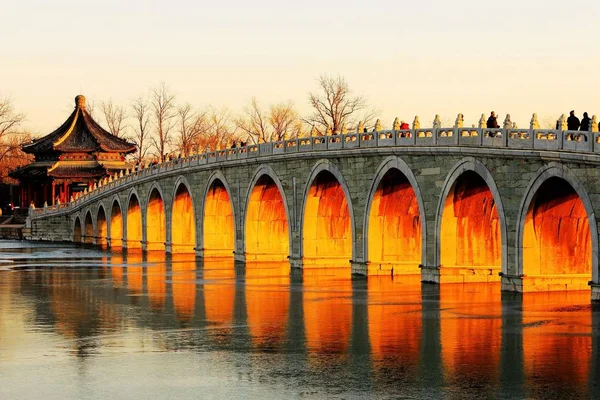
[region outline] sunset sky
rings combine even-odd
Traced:
[[[268,0],[211,2],[174,0],[166,1],[99,1],[6,1],[1,7],[2,56],[0,60],[0,97],[9,96],[18,110],[27,114],[27,126],[42,134],[48,133],[62,123],[73,106],[73,98],[80,93],[95,102],[111,99],[125,105],[163,80],[178,96],[178,103],[188,102],[197,107],[212,105],[238,112],[253,95],[263,104],[292,100],[300,113],[308,113],[307,92],[316,88],[316,79],[320,74],[343,75],[356,93],[362,94],[379,110],[385,127],[390,126],[395,116],[410,121],[418,114],[423,126],[430,125],[435,113],[452,122],[459,111],[465,115],[465,125],[476,123],[480,115],[495,110],[502,120],[507,111],[521,127],[527,126],[532,112],[537,112],[541,120],[575,109],[579,117],[585,111],[600,115],[600,28],[600,1],[513,0],[490,2],[469,0],[405,2],[332,0],[285,2]]]

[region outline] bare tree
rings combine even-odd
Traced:
[[[289,138],[295,138],[297,135],[298,119],[298,115],[294,108],[293,103],[290,102],[286,103],[281,103],[270,106],[269,122],[273,130],[272,140],[280,141]]]
[[[260,107],[256,99],[257,98],[252,98],[249,105],[244,108],[244,115],[238,117],[235,121],[236,126],[243,132],[250,137],[253,142],[266,142],[270,141],[270,134],[268,128],[268,117]]]
[[[150,121],[151,112],[149,103],[147,99],[139,96],[132,104],[133,114],[135,121],[133,132],[134,132],[131,138],[138,148],[136,158],[136,162],[141,162],[146,156],[149,143],[150,129],[148,125]]]
[[[194,151],[213,151],[219,148],[224,148],[231,145],[233,141],[238,140],[236,125],[231,123],[231,119],[229,111],[225,108],[218,110],[210,106],[205,112],[204,120],[206,124],[202,130],[198,134],[194,142],[193,147]]]
[[[348,129],[356,126],[359,119],[363,121],[366,126],[370,125],[372,120],[380,113],[376,110],[368,110],[368,104],[366,100],[363,96],[357,96],[353,95],[345,79],[340,76],[334,78],[326,75],[321,75],[318,80],[319,91],[309,93],[309,102],[314,109],[313,113],[304,119],[305,122],[315,127],[320,134],[324,134],[328,128],[337,133],[341,132],[343,126],[346,125]]]
[[[21,146],[30,140],[30,135],[22,129],[21,125],[25,119],[24,114],[15,112],[12,102],[9,98],[4,98],[0,100],[0,164],[2,172],[1,179],[3,179],[8,170],[20,165],[19,159],[23,159],[27,160],[21,152]]]
[[[152,143],[157,150],[161,162],[164,161],[167,155],[168,147],[171,141],[171,132],[175,124],[174,118],[176,117],[175,104],[175,96],[168,88],[164,82],[150,90],[150,105],[154,119],[155,129],[155,135],[151,137]]]
[[[291,102],[271,105],[268,112],[263,111],[254,97],[248,106],[244,110],[244,114],[235,120],[236,126],[250,138],[254,142],[261,142],[280,141],[286,138],[296,137],[297,133],[297,128],[298,116]]]
[[[123,138],[127,136],[127,132],[128,126],[126,123],[127,117],[128,117],[125,109],[123,106],[113,104],[112,99],[110,99],[106,102],[100,102],[100,109],[103,115],[108,127],[110,132],[114,135],[118,137]]]
[[[185,104],[177,109],[178,125],[178,135],[176,147],[179,154],[188,155],[198,151],[198,146],[199,136],[206,133],[209,129],[209,123],[207,119],[207,111],[199,113],[193,111],[192,106],[188,103]]]

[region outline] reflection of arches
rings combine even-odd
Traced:
[[[353,247],[354,217],[349,202],[350,196],[343,177],[335,167],[326,161],[322,161],[315,166],[307,183],[304,199],[304,207],[301,224],[302,242],[302,252],[304,263],[337,264],[346,263],[354,256]]]
[[[120,204],[117,198],[115,198],[112,204],[110,216],[110,242],[111,248],[117,248],[122,247],[123,241],[123,217]]]
[[[141,248],[142,234],[142,217],[141,208],[137,194],[132,192],[130,195],[127,211],[126,226],[127,236],[127,247],[130,249],[137,249]]]
[[[290,238],[287,207],[281,185],[271,169],[263,166],[256,174],[250,186],[245,215],[245,246],[246,260],[279,261],[287,259],[290,253]]]
[[[150,251],[159,250],[165,250],[166,234],[166,220],[164,202],[160,189],[155,185],[150,191],[147,204],[146,211],[146,250]]]
[[[598,278],[598,259],[592,255],[598,252],[598,240],[596,220],[590,198],[582,184],[568,168],[560,164],[551,163],[539,171],[538,175],[530,184],[521,205],[517,235],[517,273],[526,275],[523,291],[552,290],[587,289],[587,282],[592,274],[592,281],[596,282]]]
[[[83,243],[89,244],[93,244],[94,242],[94,230],[91,212],[88,210],[85,217],[84,227],[83,232],[84,232],[83,239]]]
[[[196,245],[196,228],[194,207],[190,189],[188,185],[182,181],[176,185],[176,190],[173,199],[173,203],[171,213],[171,231],[172,253],[193,253]]]
[[[387,265],[393,265],[394,272],[419,273],[418,267],[425,258],[426,238],[425,232],[426,228],[423,203],[417,183],[411,170],[401,159],[389,156],[378,170],[372,184],[365,213],[365,258],[371,265],[380,269]]]
[[[235,222],[233,212],[233,206],[228,188],[222,177],[213,177],[209,184],[205,197],[203,213],[203,240],[204,256],[208,257],[213,256],[221,257],[225,256],[230,257],[233,255],[235,239]]]
[[[79,217],[78,215],[75,219],[73,230],[73,242],[77,243],[81,243],[82,241],[82,229],[81,222]]]
[[[107,243],[107,239],[108,227],[106,215],[104,207],[101,203],[98,208],[97,214],[96,225],[96,244],[104,247]]]
[[[499,281],[498,272],[506,270],[507,247],[506,242],[506,225],[500,196],[492,176],[482,163],[472,158],[466,158],[458,163],[447,177],[438,206],[438,212],[436,218],[436,254],[436,264],[443,267],[440,272],[448,282],[483,281]]]

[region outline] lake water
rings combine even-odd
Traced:
[[[589,292],[547,293],[519,295],[500,293],[500,284],[420,284],[418,276],[351,278],[349,268],[290,271],[287,264],[256,264],[236,268],[231,260],[196,261],[194,257],[166,257],[161,254],[121,254],[60,244],[0,241],[0,399],[131,399],[238,398],[282,399],[293,398],[430,398],[434,399],[531,398],[565,399],[600,398],[600,310],[593,309]]]

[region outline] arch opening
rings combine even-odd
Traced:
[[[74,225],[73,243],[82,243],[82,230],[81,223],[79,217],[76,217]]]
[[[351,218],[348,203],[342,186],[332,173],[328,171],[321,171],[314,180],[309,190],[305,203],[303,223],[303,252],[305,265],[317,265],[346,266],[352,256],[352,245]]]
[[[284,201],[279,189],[273,179],[267,175],[263,175],[257,181],[250,195],[246,216],[246,260],[255,261],[282,261],[287,259],[289,255],[288,223]]]
[[[132,195],[130,198],[127,211],[126,229],[127,235],[127,241],[126,239],[128,249],[140,249],[142,240],[142,216],[140,204],[138,199],[136,195]]]
[[[523,235],[523,256],[524,290],[529,291],[562,290],[588,290],[587,282],[592,278],[592,244],[591,231],[587,213],[583,202],[575,190],[566,180],[556,177],[551,177],[542,184],[533,197],[526,214]]]
[[[390,169],[382,178],[371,201],[368,229],[368,240],[369,274],[385,270],[387,274],[391,268],[394,273],[418,274],[422,256],[422,230],[419,206],[416,194],[407,177],[397,169]]]
[[[501,252],[502,248],[499,216],[493,194],[483,178],[474,171],[466,171],[457,178],[447,195],[441,217],[440,242],[440,272],[446,282],[485,282],[498,281],[501,268]]]
[[[233,208],[231,200],[227,190],[224,185],[220,180],[216,179],[211,185],[206,196],[204,211],[203,234],[204,257],[229,257],[233,256],[235,235]]]
[[[165,251],[166,233],[166,219],[164,207],[164,202],[160,193],[156,188],[154,188],[149,198],[147,209],[147,222],[146,226],[147,230],[146,249],[148,251]]]
[[[196,244],[196,229],[195,216],[192,198],[187,188],[184,184],[180,184],[175,195],[172,208],[172,253],[194,253]]]
[[[93,244],[94,242],[94,231],[91,213],[88,211],[85,218],[84,229],[84,233],[82,242],[88,244]]]
[[[96,244],[101,246],[101,247],[105,248],[107,244],[107,239],[108,227],[106,215],[103,207],[99,207],[97,217]]]
[[[115,200],[113,203],[111,210],[110,227],[110,242],[111,248],[121,248],[123,244],[123,217],[119,203]]]

